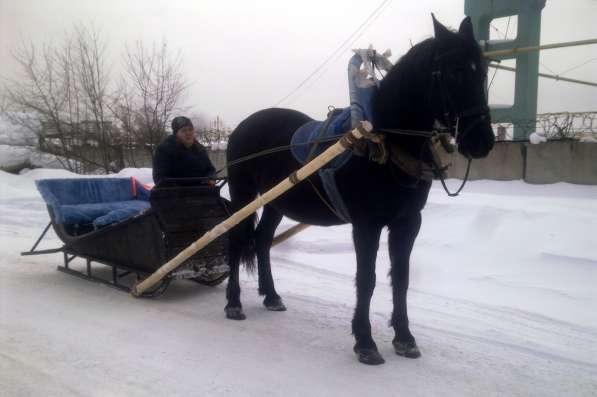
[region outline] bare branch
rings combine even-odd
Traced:
[[[132,47],[127,46],[123,59],[124,69],[124,74],[121,78],[117,103],[111,106],[112,111],[118,113],[115,117],[119,120],[126,136],[134,137],[138,144],[147,147],[152,155],[157,145],[166,133],[166,127],[173,113],[181,110],[180,103],[187,85],[182,76],[182,64],[180,54],[171,57],[168,45],[163,41],[159,47],[154,43],[149,49],[140,42],[136,42]]]

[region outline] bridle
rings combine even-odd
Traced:
[[[437,163],[432,143],[432,138],[440,136],[452,136],[456,147],[472,129],[489,117],[490,110],[487,104],[459,109],[448,89],[445,78],[445,59],[460,55],[464,56],[462,49],[454,49],[434,56],[428,98],[430,110],[433,108],[434,93],[439,92],[441,109],[439,120],[443,127],[429,131],[418,131],[398,129],[377,129],[381,132],[403,135],[419,136],[425,138],[425,142],[421,148],[421,152],[418,162],[423,163],[422,156],[423,148],[428,147],[431,154],[431,166],[435,169],[435,173],[439,178],[446,193],[451,197],[457,196],[462,190],[468,180],[472,159],[468,155],[466,172],[462,183],[456,192],[450,192],[445,182],[444,172],[446,168]],[[469,118],[474,118],[464,131],[460,131],[460,121]],[[442,145],[447,152],[454,151],[455,147],[449,148],[442,141]],[[417,183],[421,176],[417,176]]]
[[[464,53],[462,49],[454,49],[434,56],[432,70],[432,77],[430,85],[429,101],[431,106],[434,90],[437,86],[439,92],[439,96],[441,101],[441,121],[445,127],[447,127],[450,133],[453,131],[453,135],[456,143],[465,138],[468,133],[479,123],[489,117],[490,113],[489,107],[485,104],[464,109],[459,109],[448,89],[445,79],[445,71],[443,67],[446,58],[452,58]],[[460,121],[467,118],[476,118],[464,131],[460,132]]]

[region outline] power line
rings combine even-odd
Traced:
[[[563,72],[558,75],[563,75],[573,70],[575,70],[583,66],[596,60],[597,60],[597,57],[593,58],[592,58],[578,65],[566,70]]]
[[[345,46],[345,49],[353,46],[362,36],[375,22],[385,11],[391,4],[392,0],[390,0],[385,6],[380,9],[377,13],[353,40]],[[326,67],[305,87],[305,91],[307,91],[311,88],[326,74],[329,68]],[[338,53],[330,63],[333,64],[339,59],[345,55],[344,51],[339,51]],[[287,103],[291,103],[299,97],[301,96],[299,95]]]
[[[556,76],[562,76],[567,73],[573,70],[575,70],[583,66],[596,60],[597,60],[597,57],[588,60],[578,65],[568,69],[563,72],[559,73],[559,74],[540,61],[539,60],[540,65]],[[494,30],[500,33],[502,33],[500,29],[493,25],[490,25]],[[507,30],[506,29],[506,34],[504,38],[505,40],[507,35]],[[497,69],[494,73],[494,78],[496,73]],[[508,20],[508,24],[509,26],[509,22]],[[586,40],[589,41],[591,40]],[[492,79],[493,81],[493,76]]]
[[[540,65],[546,69],[551,73],[555,75],[557,75],[558,74],[545,64],[540,61],[539,60]],[[508,22],[507,29],[506,27],[506,32],[504,35],[504,39],[508,38],[507,37],[508,31],[508,27],[510,23],[510,18],[509,16]],[[503,34],[503,33],[500,29],[493,25],[490,26],[493,28],[493,29],[501,34]],[[492,81],[494,76],[495,78],[495,73],[497,73],[497,70],[496,70],[492,79]]]
[[[546,65],[540,61],[540,65],[544,67],[546,69],[551,73],[554,74],[558,74]]]
[[[354,36],[376,15],[379,10],[383,8],[387,4],[393,0],[383,0],[373,11],[357,29],[333,51],[331,55],[327,57],[322,64],[321,64],[310,74],[294,89],[288,94],[278,101],[274,106],[277,106],[283,102],[304,86],[307,82],[321,70],[331,61],[333,57],[337,55]]]
[[[488,93],[491,88],[497,73],[498,69],[497,68],[495,69],[490,82],[487,89]],[[507,37],[511,19],[511,15],[510,17],[509,15],[506,28],[506,32],[504,34],[504,40],[507,40]],[[501,30],[494,26],[495,25],[490,25],[491,27],[501,34],[502,34]]]

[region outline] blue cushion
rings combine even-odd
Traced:
[[[122,208],[120,209],[113,210],[104,215],[96,218],[93,222],[94,227],[98,228],[122,221],[134,216],[140,213],[137,208]]]
[[[319,136],[320,130],[326,122],[320,121],[310,121],[299,128],[293,135],[291,142],[292,146],[291,150],[294,156],[301,164],[305,163],[310,152],[314,141],[320,138],[339,137],[349,130],[350,126],[350,119],[351,115],[350,108],[344,108],[333,116],[327,129]],[[340,167],[350,156],[352,152],[349,151],[337,157],[328,164],[329,167],[336,168]],[[314,157],[320,154],[336,142],[335,140],[319,144],[315,152]]]
[[[85,223],[92,223],[95,219],[115,210],[125,209],[131,213],[133,209],[138,213],[143,211],[151,206],[148,201],[149,195],[147,190],[138,186],[137,190],[138,200],[133,196],[133,187],[130,178],[71,178],[69,179],[53,179],[36,181],[37,187],[48,206],[52,208],[56,223],[62,224]]]
[[[84,223],[92,223],[96,218],[101,217],[115,210],[121,210],[134,211],[134,213],[139,213],[149,208],[150,206],[149,202],[141,200],[128,200],[128,201],[101,203],[79,204],[70,204],[58,206],[63,218],[63,223],[69,224]]]
[[[122,201],[133,199],[133,192],[131,178],[70,178],[68,179],[50,179],[35,181],[38,189],[46,201],[49,201],[61,204],[71,204],[92,203]]]

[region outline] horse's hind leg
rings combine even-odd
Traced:
[[[256,251],[258,263],[259,291],[259,295],[265,295],[264,304],[268,310],[277,311],[282,311],[286,310],[281,298],[276,292],[271,271],[270,252],[271,247],[275,231],[279,224],[282,218],[281,214],[269,205],[265,205],[261,218],[256,230]]]
[[[245,261],[250,269],[253,263],[254,249],[254,225],[255,215],[253,215],[230,230],[230,241],[228,259],[230,270],[227,288],[226,292],[227,302],[225,309],[226,317],[235,320],[244,320],[246,317],[242,310],[242,306],[240,297],[241,291],[239,280],[239,270],[241,259]],[[232,209],[237,211],[253,199],[256,194],[256,189],[249,183],[247,178],[243,179],[243,175],[237,176],[231,172],[229,181]],[[236,183],[237,180],[245,183]]]
[[[240,260],[241,255],[239,247],[235,247],[233,242],[230,244],[229,259],[228,261],[230,270],[226,292],[227,302],[225,309],[226,316],[228,319],[239,320],[243,320],[247,317],[243,314],[240,298],[239,274]],[[235,239],[231,236],[231,240]]]

